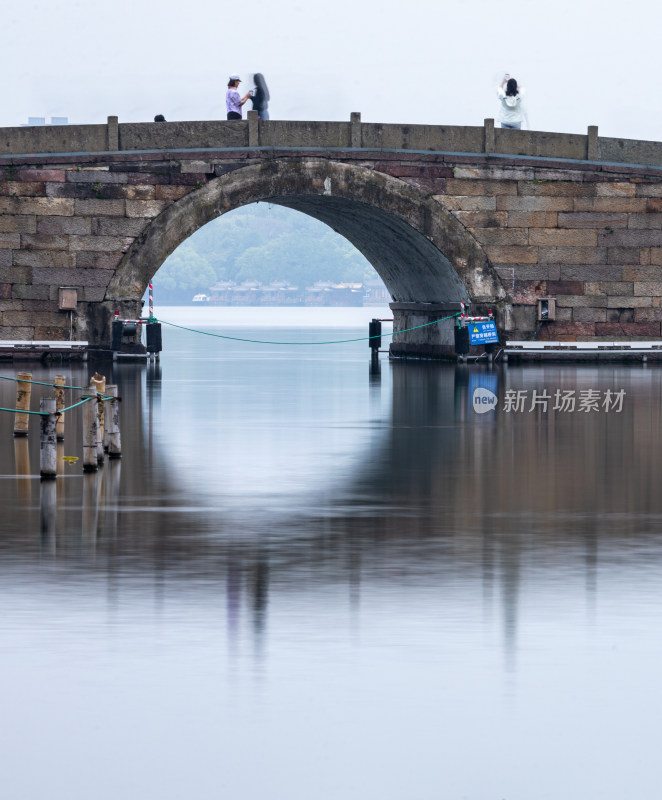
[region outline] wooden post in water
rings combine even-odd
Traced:
[[[104,439],[103,445],[104,449],[104,452],[109,454],[110,442],[113,426],[113,413],[112,409],[113,401],[108,401],[105,416]],[[106,385],[106,396],[113,396],[116,392],[116,386],[112,385]]]
[[[29,414],[24,412],[30,411],[32,373],[20,372],[18,374],[16,406],[17,411],[15,415],[14,426],[14,436],[28,436]]]
[[[105,403],[101,398],[97,396],[98,420],[98,444],[97,457],[99,465],[104,463],[104,451],[103,447],[104,437]],[[98,394],[105,395],[106,385],[106,381],[105,377],[96,372],[90,381],[90,387],[95,388]]]
[[[83,406],[83,468],[84,472],[92,472],[98,469],[97,449],[98,425],[98,409],[96,399],[96,389],[92,386],[83,392],[81,399],[89,398]]]
[[[57,474],[57,451],[56,428],[56,402],[55,398],[42,398],[40,401],[40,411],[42,415],[40,419],[40,474],[42,479],[46,479],[55,478]]]
[[[56,375],[54,379],[56,406],[56,410],[58,414],[56,425],[56,436],[57,440],[64,440],[64,425],[65,421],[64,414],[60,413],[65,406],[65,391],[64,387],[66,382],[64,375]]]
[[[121,458],[121,438],[119,416],[119,406],[118,389],[117,385],[108,385],[106,388],[106,394],[112,396],[113,400],[109,401],[109,407],[106,419],[108,436],[107,437],[107,447],[109,458],[114,459]]]
[[[103,449],[106,454],[109,450],[109,443],[112,427],[112,401],[107,401],[105,405],[103,440]],[[105,396],[113,396],[112,388],[117,388],[112,385],[106,385]]]

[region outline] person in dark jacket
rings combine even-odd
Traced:
[[[258,119],[263,120],[269,120],[268,104],[270,97],[268,88],[266,82],[262,73],[255,73],[254,76],[255,89],[251,92],[251,98],[254,110],[258,112]]]

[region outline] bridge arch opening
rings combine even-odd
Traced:
[[[231,210],[253,203],[263,201],[302,212],[328,225],[354,245],[367,259],[384,282],[395,303],[411,309],[430,307],[437,309],[467,301],[496,304],[507,296],[481,247],[459,221],[432,196],[402,180],[365,167],[318,159],[275,159],[237,167],[178,200],[156,217],[128,250],[110,282],[103,305],[102,318],[95,320],[100,340],[108,338],[109,321],[115,308],[120,308],[122,315],[138,314],[144,290],[165,259],[184,241],[205,224]],[[399,328],[403,330],[412,318],[401,315]]]
[[[165,260],[153,278],[156,305],[189,305],[192,300],[200,307],[208,303],[224,305],[248,304],[251,297],[256,305],[361,305],[366,293],[386,306],[390,299],[382,282],[372,265],[348,240],[323,223],[303,213],[269,202],[261,202],[240,207],[224,214],[196,231]],[[330,286],[336,286],[337,291],[329,292]]]

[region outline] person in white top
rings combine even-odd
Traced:
[[[528,125],[528,119],[522,101],[524,90],[519,87],[515,79],[506,74],[501,83],[497,88],[497,95],[500,101],[501,108],[499,118],[502,128],[515,129],[520,129],[524,121]]]

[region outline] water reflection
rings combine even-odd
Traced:
[[[662,581],[660,420],[662,372],[639,366],[505,366],[379,363],[377,371],[366,353],[294,360],[279,349],[241,359],[229,345],[223,357],[190,349],[181,337],[156,365],[113,365],[107,381],[120,385],[124,456],[89,474],[60,461],[82,449],[80,429],[68,420],[56,481],[39,483],[39,515],[30,467],[39,453],[34,434],[0,450],[0,500],[11,512],[0,517],[0,561],[8,683],[24,698],[46,652],[55,676],[79,701],[69,739],[79,748],[81,775],[92,748],[105,742],[90,721],[101,713],[112,746],[136,729],[136,746],[175,763],[178,752],[207,794],[222,751],[225,786],[243,797],[263,797],[265,780],[289,797],[310,797],[331,750],[343,797],[370,796],[366,773],[382,798],[406,796],[412,773],[430,796],[532,796],[542,768],[552,797],[616,796],[634,778],[638,794],[649,796],[656,771],[634,765],[655,762],[656,675],[662,665],[659,631]],[[535,406],[514,413],[504,410],[506,391],[627,390],[621,413],[561,413]],[[612,713],[636,736],[637,758],[602,736]],[[51,693],[38,723],[66,725],[70,709]],[[181,796],[184,775],[176,770],[167,779],[152,775],[152,787],[163,797]],[[477,415],[472,400],[477,389],[498,395],[496,410]],[[22,709],[7,699],[6,719],[20,729]],[[573,770],[571,790],[557,775],[560,761]],[[122,794],[112,775],[97,797]],[[43,796],[46,782],[35,779],[23,796]],[[597,739],[601,748],[589,775],[585,758]],[[260,757],[261,776],[247,769],[246,752]],[[132,771],[120,747],[119,774]],[[11,424],[0,419],[0,434],[9,442]],[[66,377],[84,384],[86,368]],[[93,673],[71,666],[94,661]],[[641,721],[644,701],[655,713]],[[87,686],[94,703],[80,701]],[[438,782],[441,751],[445,781]],[[367,745],[356,755],[356,737]],[[15,764],[26,764],[14,748]]]
[[[32,481],[30,463],[30,457],[29,444],[27,438],[23,437],[14,437],[14,452],[15,474],[21,477],[16,480],[16,486],[17,498],[21,501],[29,501],[31,498],[31,491]]]
[[[83,474],[83,503],[81,519],[81,538],[85,552],[92,554],[96,551],[99,521],[99,503],[101,495],[101,486],[104,474],[102,470],[95,472],[87,472]]]
[[[104,483],[105,489],[104,502],[106,525],[106,531],[110,541],[114,542],[117,538],[118,532],[118,525],[120,502],[121,466],[122,463],[120,459],[107,459],[106,466],[104,472]]]
[[[56,482],[52,480],[40,481],[40,528],[42,547],[44,551],[54,555],[56,551],[56,530],[57,508],[57,491]]]
[[[255,423],[249,417],[237,431],[237,407],[215,419],[214,437],[226,439],[222,451],[199,450],[191,439],[174,459],[172,441],[164,435],[179,415],[181,406],[168,413],[162,408],[160,362],[147,367],[123,366],[110,379],[121,382],[127,454],[122,463],[108,460],[99,473],[77,477],[80,467],[62,467],[61,452],[75,450],[76,443],[58,447],[59,477],[56,485],[68,512],[80,502],[82,538],[92,547],[102,528],[125,538],[132,550],[147,552],[158,538],[161,554],[194,559],[203,540],[207,551],[211,534],[215,552],[229,551],[252,537],[262,545],[262,559],[287,541],[295,557],[309,546],[320,561],[345,538],[352,540],[352,560],[375,541],[401,540],[401,550],[423,570],[436,563],[420,541],[435,548],[450,540],[466,557],[478,543],[485,584],[484,595],[490,598],[495,571],[510,585],[516,580],[521,552],[533,544],[555,550],[585,541],[587,584],[595,589],[598,569],[598,542],[654,530],[660,509],[660,459],[658,454],[660,381],[657,372],[620,367],[479,368],[397,363],[387,365],[390,391],[371,383],[346,411],[353,423],[339,431],[335,420],[317,425],[305,468],[313,470],[342,435],[345,444],[353,438],[357,448],[327,474],[324,488],[303,479],[288,483],[271,508],[263,506],[271,497],[268,489],[255,480],[254,468],[265,454],[254,450],[247,459],[241,434],[245,433],[250,445]],[[572,388],[623,385],[628,397],[621,414],[542,413],[540,409],[506,414],[502,400],[505,390]],[[30,450],[35,444],[34,436],[14,439],[14,457],[18,502],[31,499]],[[474,414],[471,397],[476,387],[489,385],[501,397],[498,409],[483,415]],[[235,507],[220,477],[230,466],[233,480],[241,485],[242,507]],[[14,524],[7,526],[5,545],[16,537]],[[261,429],[263,446],[269,450],[269,432]],[[193,491],[187,480],[196,463]],[[127,416],[128,408],[143,410],[139,415]],[[184,533],[181,527],[182,514],[189,520]],[[272,424],[280,425],[277,411]]]

